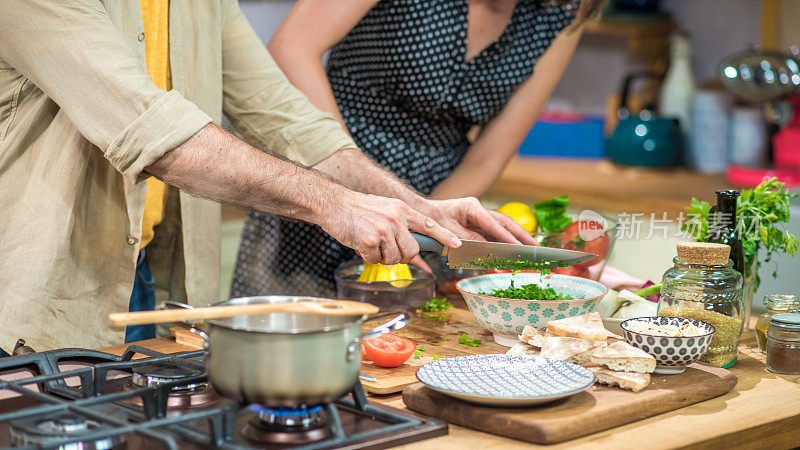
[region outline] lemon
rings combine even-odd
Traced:
[[[497,211],[509,216],[529,233],[533,233],[536,231],[538,223],[535,214],[531,207],[526,204],[519,202],[511,202],[503,205]]]
[[[362,282],[388,281],[393,286],[397,288],[402,288],[408,286],[413,279],[409,266],[406,264],[397,264],[388,266],[381,264],[372,264],[364,262],[364,267],[357,281]]]

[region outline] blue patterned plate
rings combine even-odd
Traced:
[[[595,380],[594,374],[587,369],[576,364],[537,356],[521,355],[487,354],[461,356],[437,360],[422,366],[416,371],[417,378],[424,384],[434,390],[470,402],[495,406],[523,406],[539,404],[554,401],[581,392],[594,384]]]

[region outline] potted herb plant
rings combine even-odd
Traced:
[[[737,231],[741,240],[744,254],[744,283],[743,302],[748,313],[751,309],[754,294],[758,289],[760,282],[759,270],[763,263],[770,262],[774,254],[784,253],[795,255],[798,249],[798,237],[789,232],[787,228],[790,218],[790,200],[798,195],[786,191],[785,184],[772,177],[764,181],[753,189],[746,189],[741,192],[736,209]],[[686,208],[689,220],[683,223],[682,229],[698,241],[707,243],[709,236],[709,216],[711,212],[711,205],[707,202],[692,198],[691,206]],[[763,249],[764,257],[759,259],[759,253]],[[777,265],[772,276],[777,278]]]

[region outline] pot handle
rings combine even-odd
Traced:
[[[362,334],[358,337],[351,341],[347,348],[346,360],[349,362],[353,361],[357,352],[360,353],[360,345],[363,340],[378,336],[402,328],[408,323],[411,318],[411,314],[407,312],[402,312],[391,320],[372,329]],[[396,312],[392,312],[372,317],[371,319],[373,319],[390,316],[397,314]]]
[[[159,305],[158,309],[193,309],[193,306],[181,302],[168,300]],[[185,324],[190,326],[189,331],[200,336],[204,339],[204,348],[208,349],[209,337],[207,333],[195,327],[193,323],[188,321],[181,321]]]

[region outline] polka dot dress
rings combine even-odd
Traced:
[[[542,0],[518,0],[510,21],[500,38],[470,60],[465,60],[469,0],[381,0],[332,51],[326,71],[338,105],[347,126],[355,141],[364,152],[419,191],[428,194],[453,171],[469,147],[467,133],[472,126],[487,123],[500,112],[517,86],[532,74],[536,60],[574,16],[575,4],[558,5]],[[246,221],[232,287],[232,296],[284,294],[335,296],[334,271],[341,263],[357,257],[355,253],[323,232],[320,227],[251,211]]]

